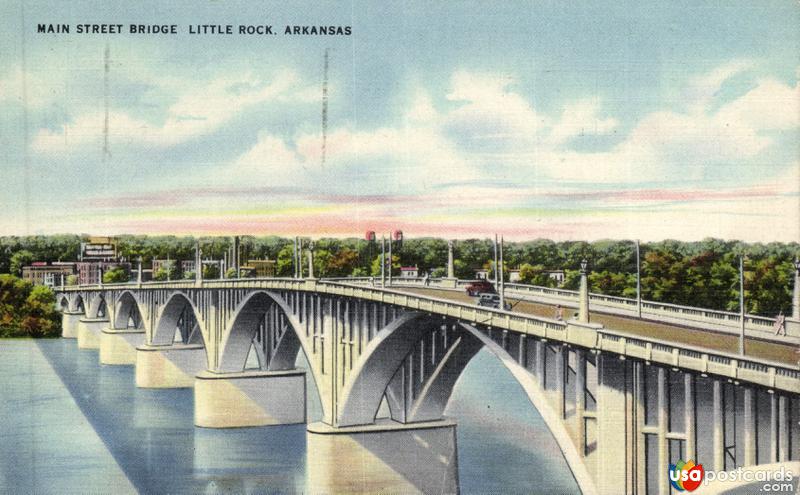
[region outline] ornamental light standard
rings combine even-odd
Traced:
[[[580,281],[579,304],[578,321],[584,323],[589,323],[589,298],[588,281],[587,272],[588,262],[585,258],[580,261]]]
[[[796,257],[794,261],[794,269],[795,267],[794,276],[793,290],[792,311],[792,319],[800,320],[800,258]]]
[[[739,295],[740,317],[740,328],[739,351],[740,356],[745,354],[745,317],[744,294],[744,276],[743,261],[744,257],[743,255],[739,257]]]
[[[636,285],[637,308],[638,317],[641,318],[642,310],[641,287],[641,272],[640,249],[640,243],[638,239],[635,241],[636,251],[636,266],[637,270],[636,281],[637,287]]]

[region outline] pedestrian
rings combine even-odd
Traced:
[[[559,303],[556,307],[556,320],[561,321],[563,320],[563,309]]]
[[[776,318],[774,325],[775,334],[776,336],[781,335],[786,335],[785,322],[785,317],[781,310]]]
[[[424,276],[424,286],[429,286],[429,274],[426,272]]]

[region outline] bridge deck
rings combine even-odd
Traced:
[[[590,316],[592,322],[601,324],[606,328],[657,339],[732,353],[738,353],[738,336],[712,331],[667,324],[627,317],[602,314],[593,311]],[[747,337],[745,344],[746,355],[796,366],[800,357],[797,353],[798,348],[790,344],[784,345]],[[465,292],[432,288],[393,287],[393,290],[467,303],[475,303],[475,298],[468,296]],[[508,297],[506,301],[514,306],[511,311],[551,318],[555,317],[555,305],[531,302]],[[573,310],[565,307],[564,317],[568,318]]]

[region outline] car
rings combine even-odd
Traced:
[[[486,280],[479,280],[469,283],[466,287],[466,291],[467,295],[471,296],[475,296],[484,293],[494,293],[496,292],[493,284]]]
[[[501,307],[501,300],[499,294],[487,293],[483,293],[478,296],[477,304],[478,306],[487,307],[498,309]],[[505,303],[504,310],[510,310],[512,306],[508,303]]]

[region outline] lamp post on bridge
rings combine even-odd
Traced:
[[[587,271],[588,262],[585,258],[580,261],[580,280],[579,303],[578,321],[584,323],[589,323],[589,295]]]
[[[386,260],[385,255],[385,235],[382,235],[381,246],[381,287],[384,288],[385,286],[385,282],[386,278],[385,271]]]
[[[641,285],[641,270],[640,247],[640,242],[638,239],[635,241],[636,251],[636,266],[637,270],[636,281],[637,313],[639,318],[641,318],[642,312]]]
[[[313,241],[309,241],[307,253],[308,253],[307,257],[308,261],[308,279],[315,279],[314,273],[313,262],[314,262],[313,255],[314,243]]]
[[[740,317],[740,327],[739,350],[739,355],[744,355],[745,351],[745,320],[744,285],[744,276],[743,261],[744,257],[743,255],[739,257],[739,295]]]
[[[794,261],[794,279],[793,288],[792,311],[792,319],[800,320],[800,258],[796,257]]]
[[[505,302],[504,287],[505,289],[504,272],[504,256],[503,251],[504,245],[503,238],[502,235],[500,239],[499,250],[499,269],[497,270],[499,274],[499,284],[500,304],[500,308],[504,310],[506,309]]]

